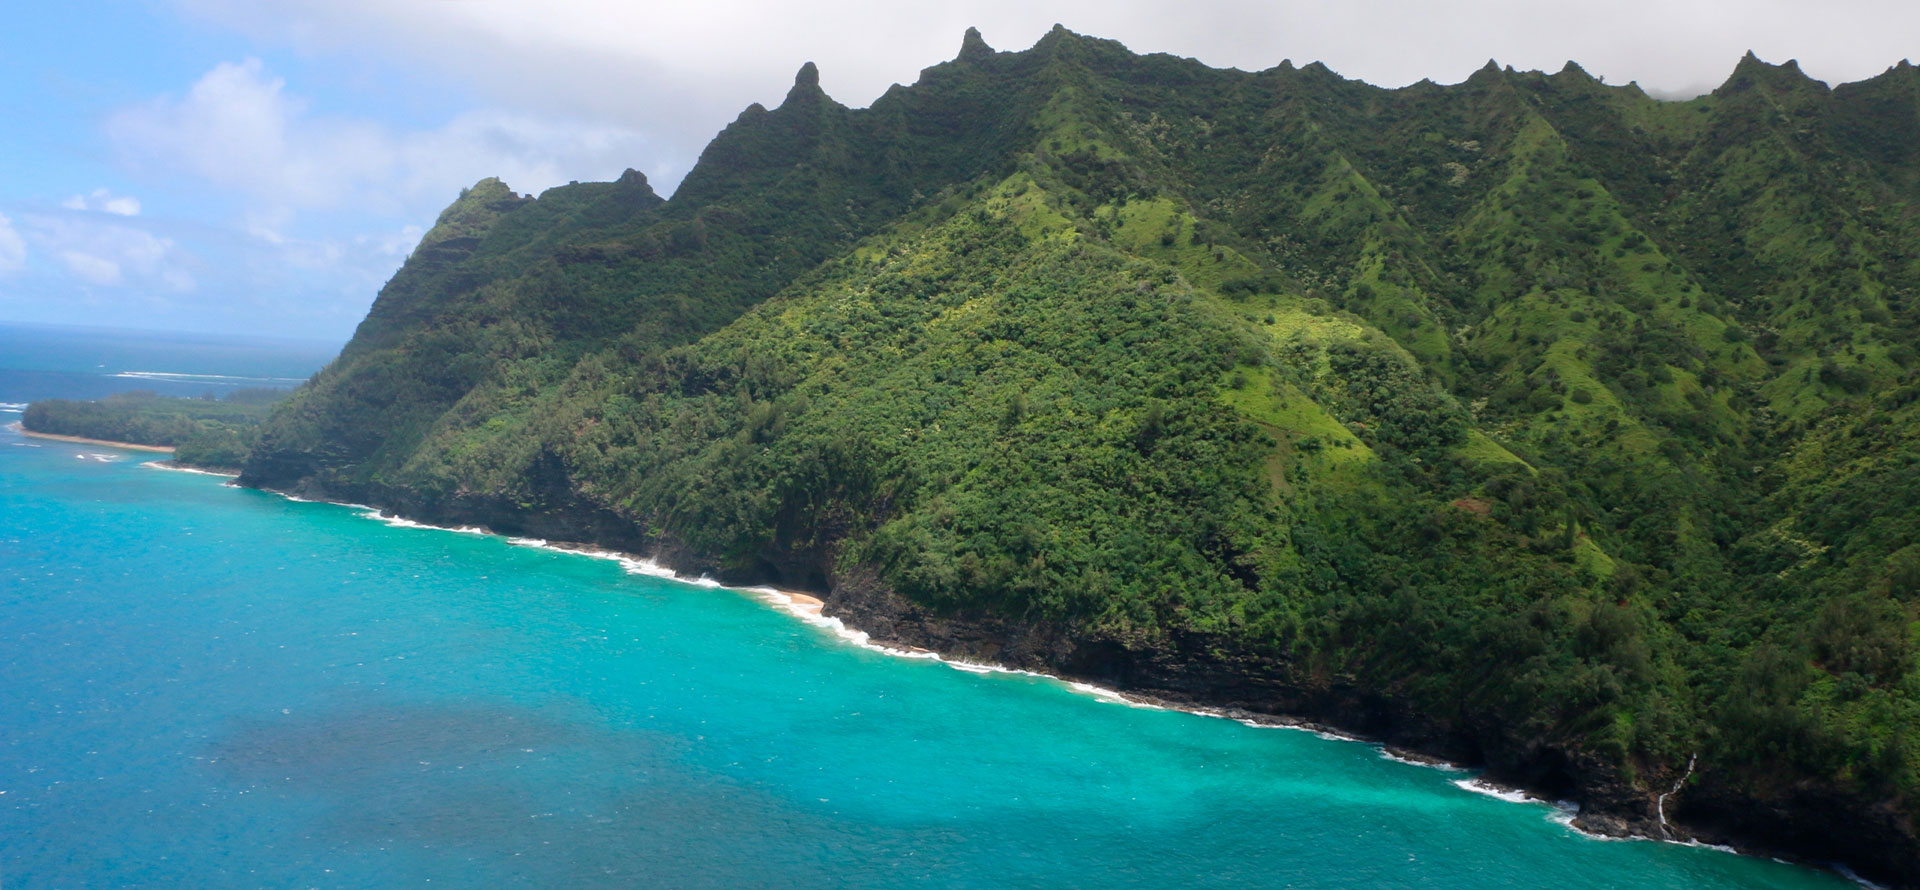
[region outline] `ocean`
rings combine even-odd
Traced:
[[[775,597],[657,576],[644,565],[556,551],[533,543],[381,520],[368,510],[233,488],[221,477],[151,468],[146,454],[0,434],[0,888],[364,888],[415,887],[690,888],[1838,888],[1852,885],[1830,873],[1692,846],[1585,838],[1561,809],[1476,791],[1472,774],[1397,762],[1370,744],[1130,704],[1094,690],[1028,674],[984,671],[880,652],[780,608]],[[139,388],[174,392],[302,378],[330,356],[288,354],[287,344],[0,328],[0,404]]]

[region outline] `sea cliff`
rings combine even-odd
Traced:
[[[1711,95],[1668,103],[1569,66],[1554,74],[1487,67],[1459,85],[1381,90],[1313,65],[1230,72],[1056,29],[1027,52],[995,52],[971,32],[959,56],[858,110],[835,103],[808,64],[778,107],[751,106],[717,137],[669,200],[637,173],[526,196],[491,178],[462,193],[385,288],[342,355],[275,410],[248,455],[241,483],[380,506],[419,520],[608,546],[713,577],[815,592],[831,612],[883,639],[1104,682],[1169,700],[1319,721],[1488,769],[1493,777],[1580,804],[1593,830],[1697,837],[1851,866],[1875,879],[1920,886],[1920,643],[1920,357],[1911,299],[1920,292],[1920,72],[1904,63],[1869,81],[1832,87],[1749,55]]]

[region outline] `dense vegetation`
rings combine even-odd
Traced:
[[[44,400],[31,403],[23,413],[22,425],[30,431],[174,448],[174,460],[183,465],[213,469],[238,469],[244,462],[276,402],[288,395],[284,389],[239,389],[220,397],[189,398],[167,397],[143,390],[117,394],[96,401]]]
[[[1667,814],[1920,882],[1920,683],[1914,644],[1920,597],[1920,305],[1920,71],[1906,64],[1837,90],[1749,56],[1712,95],[1666,103],[1568,68],[1552,75],[1486,68],[1461,85],[1381,90],[1312,66],[1226,72],[1056,30],[1027,53],[995,53],[970,31],[960,56],[859,111],[828,100],[809,65],[779,109],[751,108],[716,139],[670,202],[633,175],[524,198],[488,179],[457,200],[385,290],[344,354],[276,411],[242,481],[513,524],[590,512],[594,533],[667,549],[722,572],[833,591],[868,578],[934,614],[1055,627],[1076,643],[1152,653],[1199,634],[1214,653],[1250,655],[1279,689],[1359,689],[1387,711],[1435,723],[1514,774],[1630,818],[1651,816],[1653,798],[1698,763]]]

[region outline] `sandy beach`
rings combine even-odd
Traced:
[[[819,598],[804,594],[782,591],[782,595],[786,596],[794,609],[816,615],[820,615],[825,603]]]
[[[74,443],[106,446],[123,449],[135,450],[170,454],[174,453],[175,448],[167,446],[157,446],[73,436],[45,433],[27,430],[17,422],[7,426],[11,429],[29,437]]]

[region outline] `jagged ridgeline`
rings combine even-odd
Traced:
[[[856,111],[831,100],[808,64],[779,108],[751,107],[715,139],[670,201],[635,174],[523,198],[495,179],[462,193],[391,281],[342,355],[278,410],[248,462],[244,482],[390,506],[416,515],[659,553],[681,568],[826,592],[831,608],[884,635],[1226,704],[1310,714],[1493,766],[1497,773],[1587,804],[1589,823],[1730,837],[1920,882],[1914,830],[1920,733],[1914,622],[1920,591],[1920,356],[1915,353],[1920,267],[1920,72],[1907,64],[1836,89],[1748,56],[1713,94],[1671,103],[1568,67],[1554,75],[1486,67],[1459,85],[1381,89],[1311,66],[1224,71],[1056,29],[1028,52],[996,53],[970,31],[959,56]]]

